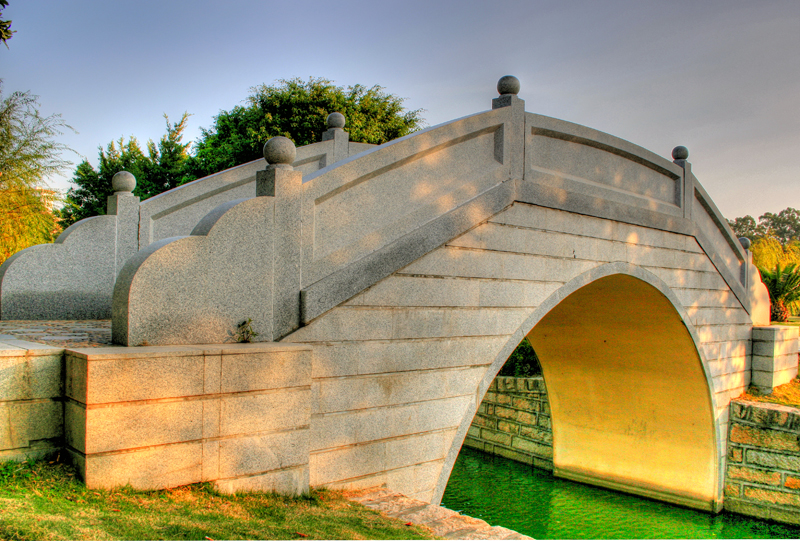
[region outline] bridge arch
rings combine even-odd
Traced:
[[[561,477],[715,512],[722,509],[719,445],[722,438],[715,417],[716,406],[712,382],[697,333],[686,310],[669,286],[657,276],[631,263],[617,262],[598,266],[570,280],[551,295],[514,331],[489,367],[476,392],[476,400],[463,419],[437,484],[435,500],[441,498],[464,438],[483,395],[518,343],[527,336],[538,353],[550,397],[555,475]]]

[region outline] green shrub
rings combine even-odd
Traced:
[[[759,269],[762,281],[768,290],[771,304],[771,321],[787,322],[791,307],[795,307],[800,301],[800,268],[792,262],[784,267],[778,262],[772,270],[761,267]]]

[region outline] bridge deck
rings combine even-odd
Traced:
[[[104,320],[53,320],[49,321],[33,320],[22,320],[0,321],[0,339],[9,338],[25,340],[55,346],[69,348],[104,347],[112,345],[111,334],[111,319]]]

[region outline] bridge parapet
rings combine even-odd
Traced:
[[[685,149],[676,150],[675,163],[629,142],[586,127],[524,111],[524,101],[518,98],[519,83],[513,77],[498,84],[499,97],[493,100],[493,109],[436,126],[343,159],[305,176],[301,186],[281,196],[278,189],[259,193],[275,197],[272,214],[260,229],[241,230],[223,241],[233,247],[245,235],[264,249],[245,272],[230,265],[241,257],[219,260],[228,270],[219,270],[219,276],[238,277],[238,285],[230,286],[230,278],[217,285],[217,289],[264,290],[263,305],[271,305],[271,321],[258,321],[264,339],[278,340],[381,280],[484,221],[516,201],[695,237],[743,307],[763,325],[765,292],[746,253],[694,175]],[[226,316],[214,324],[215,334],[202,336],[179,325],[160,329],[156,335],[114,331],[126,345],[210,342],[224,341],[239,321],[267,313],[246,303],[219,311]],[[193,274],[174,275],[167,257],[159,277],[118,288],[115,304],[115,328],[131,322],[124,304],[149,299],[143,305],[155,307],[149,289],[172,280],[194,283]],[[234,204],[212,210],[213,224],[226,212],[238,213]],[[135,274],[145,258],[139,257],[126,272]],[[212,227],[194,229],[193,236],[210,234]],[[166,241],[146,257],[166,257],[155,253],[159,249],[168,250]],[[328,141],[337,141],[333,128]],[[233,224],[233,213],[223,222]],[[155,310],[164,314],[167,306]]]
[[[704,188],[692,172],[686,147],[676,147],[673,152],[673,163],[643,148],[605,133],[564,121],[526,112],[525,176],[517,191],[518,201],[695,237],[744,307],[759,324],[769,324],[769,317],[763,309],[766,294],[749,254],[742,246]]]
[[[220,205],[239,199],[254,197],[256,189],[256,173],[267,165],[264,158],[197,180],[141,202],[131,194],[136,180],[129,190],[121,190],[109,197],[107,215],[89,218],[76,223],[63,232],[54,244],[37,245],[12,256],[0,268],[0,319],[102,319],[111,317],[112,295],[116,279],[126,260],[153,243],[167,238],[190,234],[201,219]],[[374,145],[350,142],[348,134],[339,125],[329,124],[321,142],[298,148],[293,166],[303,174],[308,174]]]
[[[115,277],[127,259],[136,253],[139,199],[131,193],[135,186],[135,180],[130,173],[119,172],[112,180],[115,193],[108,197],[107,214],[81,220],[64,230],[53,244],[35,245],[13,255],[0,266],[0,319],[8,320],[75,319],[101,319],[109,317]]]
[[[219,205],[237,199],[254,197],[257,172],[268,166],[264,158],[260,159],[196,180],[148,199],[141,203],[139,229],[139,249],[143,248],[151,243],[165,238],[190,234],[194,226],[207,214]],[[343,129],[329,126],[321,142],[299,147],[292,166],[304,175],[308,175],[335,162],[374,146],[367,144],[349,142],[349,136]]]
[[[368,150],[306,176],[295,188],[282,190],[281,181],[291,171],[271,165],[259,176],[257,194],[269,197],[270,202],[235,202],[217,208],[193,230],[191,238],[165,239],[130,260],[116,286],[113,315],[115,340],[126,345],[213,342],[230,340],[230,330],[242,319],[253,318],[258,332],[267,339],[279,339],[314,318],[512,204],[514,195],[512,157],[522,146],[511,126],[523,105],[520,99],[517,107],[505,107],[459,119]],[[220,276],[219,290],[249,292],[260,303],[223,301],[228,294],[203,293],[191,285],[164,286],[176,281],[182,284],[206,284],[209,275]],[[252,207],[262,209],[264,223],[250,222],[244,229],[233,225]],[[226,242],[228,252],[244,250],[235,257],[219,258],[207,251]],[[211,271],[208,260],[223,264],[223,269]],[[240,263],[248,252],[252,260],[244,268]],[[175,273],[176,258],[181,258],[181,273]],[[214,304],[215,310],[199,310],[200,305]],[[180,247],[193,246],[190,258]],[[153,296],[152,288],[161,289],[158,300]],[[136,323],[141,316],[150,323]],[[206,323],[198,324],[202,312]],[[174,316],[175,312],[194,315]],[[184,262],[193,261],[188,269]]]

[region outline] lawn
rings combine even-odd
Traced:
[[[289,497],[268,493],[247,493],[232,495],[217,493],[210,482],[159,491],[139,491],[126,487],[110,490],[87,489],[71,466],[56,462],[39,461],[30,463],[0,462],[0,540],[35,539],[46,540],[77,539],[424,539],[433,539],[429,530],[386,517],[344,498],[340,492],[329,490],[313,490],[307,497]]]

